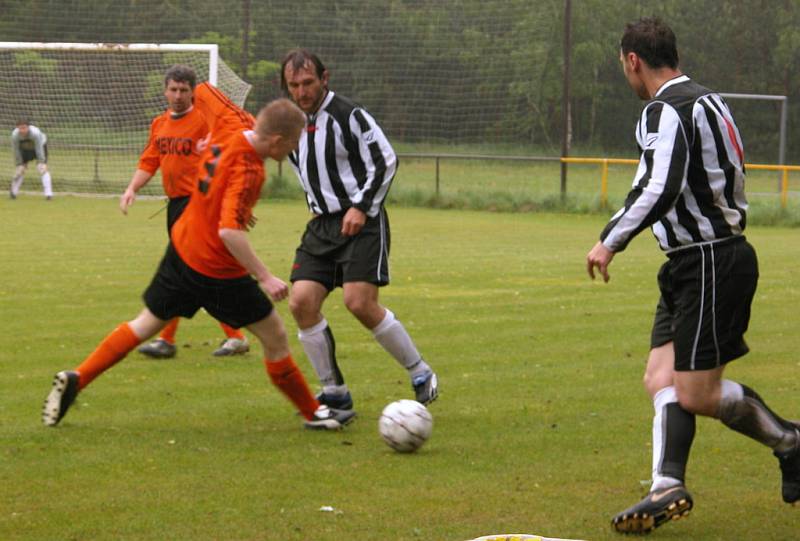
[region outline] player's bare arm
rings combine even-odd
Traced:
[[[152,178],[151,174],[141,169],[137,169],[124,193],[120,196],[120,209],[123,214],[127,215],[127,210],[134,202],[136,197],[136,193]]]
[[[614,252],[608,249],[602,242],[598,241],[590,251],[587,256],[587,269],[589,276],[593,279],[595,279],[595,268],[597,268],[600,274],[603,276],[604,282],[608,282],[610,278],[608,271],[608,267],[614,256]]]
[[[247,237],[246,232],[236,229],[224,228],[219,230],[220,238],[231,253],[259,283],[260,287],[276,302],[285,299],[288,295],[289,290],[287,284],[282,280],[273,275],[255,253]]]
[[[346,213],[342,221],[342,235],[347,236],[355,236],[360,232],[366,221],[366,214],[362,211],[352,206]]]

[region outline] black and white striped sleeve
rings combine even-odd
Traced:
[[[654,101],[645,108],[637,128],[637,142],[642,150],[632,189],[627,196],[624,206],[613,216],[601,234],[600,239],[605,246],[614,252],[621,252],[638,233],[662,219],[671,212],[686,183],[686,178],[689,161],[689,142],[679,115],[674,108],[664,102]]]
[[[349,120],[349,126],[351,134],[358,144],[358,151],[365,168],[364,178],[358,179],[358,190],[350,196],[353,206],[370,215],[376,215],[387,194],[397,169],[398,161],[395,152],[387,138],[372,116],[365,109],[355,108],[351,114]]]

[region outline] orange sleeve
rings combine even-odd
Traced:
[[[258,198],[264,178],[263,166],[256,162],[250,154],[242,154],[233,162],[229,164],[231,168],[228,182],[222,200],[219,225],[219,229],[229,229],[248,230],[252,216],[252,209]]]
[[[153,176],[158,169],[161,162],[161,155],[156,145],[156,134],[161,123],[161,117],[159,116],[154,119],[151,124],[147,144],[141,154],[137,168],[146,171]]]
[[[222,134],[228,135],[246,129],[251,129],[255,123],[254,117],[233,102],[221,91],[209,83],[205,82],[196,86],[194,92],[194,103],[206,118],[210,131],[224,133],[215,133],[215,138],[222,139]]]

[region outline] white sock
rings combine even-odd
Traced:
[[[744,397],[744,389],[740,384],[731,380],[723,379],[721,382],[721,389],[720,398],[721,406],[740,402]]]
[[[387,352],[395,358],[408,372],[412,379],[432,370],[422,358],[405,328],[389,309],[386,309],[384,318],[372,331],[375,338]]]
[[[665,409],[668,404],[678,402],[677,396],[673,386],[669,386],[659,391],[653,398],[655,413],[652,430],[652,450],[653,454],[652,469],[652,483],[650,491],[661,490],[682,484],[682,482],[676,478],[662,475],[659,472],[664,456],[665,448]]]
[[[24,178],[24,174],[16,176],[12,179],[10,191],[14,196],[18,195],[20,189]]]
[[[41,176],[41,180],[44,190],[44,194],[48,197],[52,197],[53,193],[52,188],[51,174],[50,176],[49,170]]]
[[[347,387],[336,362],[335,353],[335,342],[327,321],[323,318],[321,322],[309,328],[299,330],[298,337],[306,354],[314,368],[326,394],[342,395],[347,392]]]

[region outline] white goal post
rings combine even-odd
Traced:
[[[36,42],[0,42],[0,49],[54,50],[89,50],[94,51],[101,50],[120,51],[124,50],[131,51],[200,51],[208,53],[209,61],[208,80],[212,85],[217,86],[217,74],[219,53],[217,44],[150,44],[136,43],[132,44],[114,43],[58,43]]]
[[[10,146],[10,135],[18,119],[27,119],[48,135],[48,163],[56,193],[65,192],[115,195],[121,193],[135,169],[138,157],[146,142],[150,121],[166,108],[163,92],[164,74],[169,65],[180,63],[191,66],[198,74],[198,83],[207,81],[217,87],[236,103],[243,107],[251,86],[240,78],[220,57],[218,44],[76,43],[0,42],[0,189],[8,187],[13,172],[13,159]],[[24,188],[33,193],[39,189],[36,167],[29,167]],[[143,195],[162,195],[161,182],[157,177],[142,191]]]
[[[779,125],[779,151],[778,162],[781,166],[785,164],[786,141],[787,122],[788,114],[787,110],[788,104],[788,97],[784,95],[749,94],[743,93],[719,93],[723,98],[751,100],[772,101],[780,102],[781,111]]]

